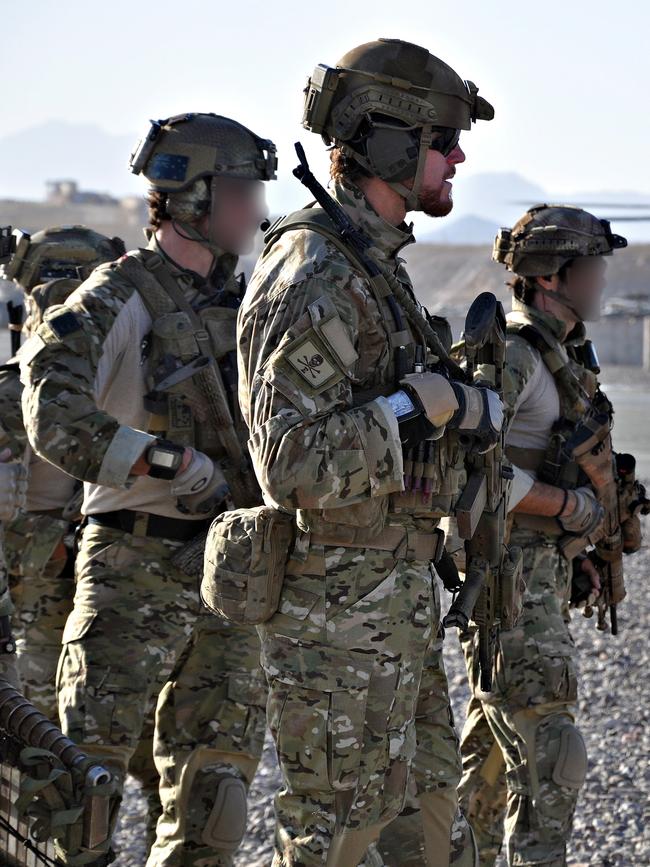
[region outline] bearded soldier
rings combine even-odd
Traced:
[[[479,842],[481,864],[494,865],[505,830],[508,864],[565,866],[567,846],[576,802],[588,768],[584,741],[576,725],[577,681],[575,650],[569,630],[568,601],[591,603],[601,590],[597,554],[603,531],[603,494],[588,464],[595,454],[601,455],[603,469],[612,468],[610,429],[613,409],[599,388],[596,362],[583,322],[597,319],[605,280],[605,256],[626,245],[625,239],[611,232],[609,224],[576,207],[542,205],[530,209],[511,230],[503,228],[495,241],[494,258],[513,272],[513,308],[508,317],[505,392],[509,427],[505,444],[516,473],[509,503],[512,521],[511,542],[523,549],[526,590],[521,621],[515,629],[502,632],[492,693],[482,693],[478,686],[476,636],[465,635],[463,640],[473,694],[462,739],[463,769],[461,798]],[[579,556],[595,541],[597,555]],[[587,442],[589,449],[596,442],[593,453],[574,445]],[[614,484],[614,474],[610,472],[608,485]]]
[[[284,784],[276,799],[276,865],[357,865],[380,832],[401,811],[416,743],[434,743],[454,731],[443,711],[442,734],[427,730],[427,688],[416,720],[416,703],[425,665],[437,666],[439,599],[431,564],[438,554],[439,495],[451,456],[446,451],[445,429],[464,430],[482,450],[493,446],[501,425],[501,405],[495,393],[449,381],[444,361],[450,341],[447,322],[431,319],[417,301],[398,253],[413,237],[403,218],[414,209],[439,217],[451,211],[451,179],[464,156],[457,139],[473,120],[493,118],[493,110],[476,89],[423,47],[388,38],[356,47],[333,68],[319,65],[307,86],[303,125],[332,145],[332,199],[314,182],[302,155],[299,173],[321,204],[293,214],[272,226],[239,314],[240,403],[250,431],[249,446],[266,501],[294,517],[295,540],[289,552],[277,613],[260,627],[264,667],[270,683],[268,720],[278,751]],[[456,804],[453,786],[445,806],[427,812],[428,864],[447,863]],[[404,449],[423,449],[416,484],[405,493]],[[432,844],[436,822],[442,826],[438,852]],[[449,704],[442,672],[443,709]]]
[[[195,580],[175,566],[174,558],[231,498],[252,505],[260,499],[252,471],[232,445],[243,439],[236,404],[235,320],[243,285],[235,275],[238,254],[249,250],[264,209],[263,181],[275,178],[275,146],[233,120],[212,114],[189,113],[154,123],[132,156],[131,169],[151,184],[149,245],[99,269],[60,308],[48,313],[23,355],[24,406],[30,440],[37,452],[86,484],[82,511],[86,517],[77,563],[74,608],[66,624],[58,684],[60,721],[65,732],[114,771],[119,796],[128,762],[137,744],[150,698],[159,688],[159,676],[169,658],[177,663],[158,706],[155,752],[161,779],[162,815],[148,865],[229,865],[245,831],[247,787],[255,771],[263,743],[265,690],[256,633],[200,614]],[[97,864],[109,856],[97,851]]]

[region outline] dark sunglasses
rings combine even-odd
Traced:
[[[430,145],[430,149],[440,152],[444,157],[448,156],[457,147],[460,138],[461,130],[447,127],[434,127],[432,131],[435,137]]]

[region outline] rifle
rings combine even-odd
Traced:
[[[19,814],[26,813],[36,819],[29,832],[36,841],[44,841],[52,837],[65,841],[65,851],[71,855],[83,851],[96,850],[98,856],[107,852],[110,833],[110,798],[113,788],[109,771],[91,759],[42,714],[17,690],[0,678],[0,761],[7,762],[21,771],[21,793],[15,805]]]
[[[522,557],[521,549],[505,545],[509,482],[513,477],[513,470],[503,463],[505,451],[505,429],[495,448],[484,454],[478,454],[466,442],[468,482],[457,502],[455,512],[459,535],[464,541],[466,560],[465,579],[443,622],[444,627],[457,627],[465,631],[472,619],[478,627],[478,645],[481,689],[487,693],[491,690],[493,661],[497,627],[512,628],[517,619]],[[506,322],[503,307],[492,293],[484,292],[475,299],[467,313],[464,336],[467,371],[473,384],[491,388],[503,398],[503,375],[506,345]]]
[[[16,236],[13,234],[11,226],[0,227],[0,263],[4,264],[9,260],[15,251],[16,245]]]
[[[573,553],[573,549],[580,546],[584,549],[593,540],[594,548],[588,555],[599,572],[602,590],[596,601],[597,613],[597,629],[606,630],[607,612],[609,616],[611,634],[618,635],[617,605],[625,598],[623,555],[633,553],[639,549],[641,543],[640,516],[650,514],[650,501],[647,497],[645,487],[635,479],[636,460],[631,454],[617,454],[612,451],[610,414],[601,412],[585,419],[563,446],[564,457],[577,462],[594,490],[605,511],[603,530],[593,539],[568,539],[563,550]],[[586,606],[585,613],[589,617],[593,608]]]

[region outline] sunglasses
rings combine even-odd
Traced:
[[[437,151],[446,157],[457,147],[460,138],[461,130],[447,127],[433,127],[434,140],[430,143],[430,149]]]

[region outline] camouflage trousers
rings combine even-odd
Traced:
[[[441,628],[427,649],[418,696],[415,717],[417,747],[410,778],[405,808],[399,816],[384,829],[377,847],[385,867],[422,867],[427,864],[460,867],[474,867],[478,864],[476,846],[470,825],[459,808],[457,788],[461,778],[461,763],[458,737],[455,728],[443,658],[444,632]],[[434,585],[436,607],[439,615],[438,587]]]
[[[563,559],[553,541],[542,535],[514,530],[511,541],[523,548],[525,591],[522,616],[516,628],[500,634],[492,694],[480,692],[475,634],[466,634],[462,639],[473,696],[462,737],[463,777],[460,788],[461,802],[477,836],[482,864],[493,865],[504,833],[509,864],[563,867],[577,798],[587,772],[587,758],[583,739],[575,724],[577,685],[575,651],[568,627],[569,564]]]
[[[24,694],[38,710],[54,722],[59,721],[55,685],[56,671],[66,619],[71,610],[74,591],[73,563],[63,542],[70,529],[68,522],[47,514],[20,514],[6,529],[6,553],[10,577],[11,593],[15,609],[12,621],[17,642],[18,662]]]
[[[259,642],[254,630],[235,627],[201,612],[195,581],[175,568],[169,559],[181,543],[136,536],[91,524],[84,529],[76,566],[76,589],[73,610],[66,624],[58,673],[59,711],[63,730],[113,771],[120,795],[127,766],[138,745],[147,712],[157,692],[166,666],[173,663],[171,679],[163,686],[157,706],[154,748],[156,765],[161,776],[160,795],[163,810],[148,865],[153,867],[230,865],[245,823],[245,795],[261,753],[265,728],[264,705],[266,694],[264,677],[259,664]]]
[[[277,614],[258,629],[262,638],[263,662],[269,681],[268,721],[276,744],[284,783],[276,798],[276,848],[274,866],[299,867],[314,865],[345,867],[359,864],[384,827],[398,816],[404,807],[410,768],[416,754],[416,708],[424,663],[438,633],[439,607],[429,562],[395,559],[391,553],[374,550],[312,545],[304,556],[290,560]],[[422,774],[433,784],[446,774],[443,760],[432,757]],[[446,832],[444,843],[448,849],[453,810],[444,805]],[[448,735],[449,718],[445,707],[444,732]]]

